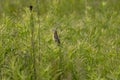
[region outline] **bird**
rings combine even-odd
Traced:
[[[60,44],[60,40],[58,34],[57,35],[57,30],[55,30],[57,29],[53,30],[54,38],[55,42],[59,44]]]
[[[32,5],[29,6],[30,10],[31,12],[33,8],[33,6]]]

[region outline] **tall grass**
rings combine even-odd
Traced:
[[[116,0],[109,0],[111,1],[103,0],[68,0],[70,1],[64,0],[27,0],[29,1],[21,0],[4,0],[6,1],[1,1],[0,6],[0,35],[0,80],[57,80],[61,75],[61,80],[120,80],[120,60],[119,62],[120,56],[120,29],[119,25],[120,19],[119,11],[120,7],[119,5],[120,1]],[[53,28],[57,28],[61,42],[62,47],[57,46],[52,37],[53,34],[52,31]],[[34,7],[32,13],[28,8],[31,3]]]

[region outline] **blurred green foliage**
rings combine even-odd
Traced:
[[[33,80],[34,73],[33,70],[33,63],[32,48],[31,41],[34,40],[34,52],[36,55],[35,62],[36,60],[36,72],[37,80],[57,80],[61,74],[62,76],[62,80],[119,80],[120,78],[120,26],[120,1],[118,0],[26,0],[0,0],[0,58],[0,80]],[[57,29],[62,45],[58,47],[52,38],[53,35],[52,30]],[[31,13],[29,9],[29,5],[33,5],[33,20],[30,20]],[[34,39],[31,40],[31,33],[33,29],[29,28],[33,26],[34,30],[34,34],[33,32]],[[62,55],[62,59],[58,58]]]

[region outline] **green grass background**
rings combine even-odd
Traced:
[[[34,76],[36,76],[36,80],[116,80],[120,80],[120,0],[26,0],[0,0],[0,80],[34,80]],[[53,34],[52,30],[55,29],[56,27],[61,41],[61,47],[57,46],[53,39]],[[29,10],[29,5],[33,5],[33,18],[31,21],[31,13]],[[31,41],[31,34],[34,28],[33,38]],[[31,45],[32,40],[35,46]],[[36,75],[34,72],[34,67],[36,71]],[[35,53],[35,63],[34,60],[34,55]],[[62,76],[61,79],[59,79],[59,76]]]

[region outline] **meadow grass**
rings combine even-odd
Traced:
[[[119,80],[120,78],[120,20],[120,10],[119,12],[120,6],[120,1],[116,0],[72,0],[66,1],[68,0],[27,0],[29,1],[21,0],[5,0],[0,3],[0,43],[0,80]],[[53,39],[53,34],[52,30],[56,27],[61,43],[59,47]],[[31,4],[33,7],[32,16],[29,8]]]

